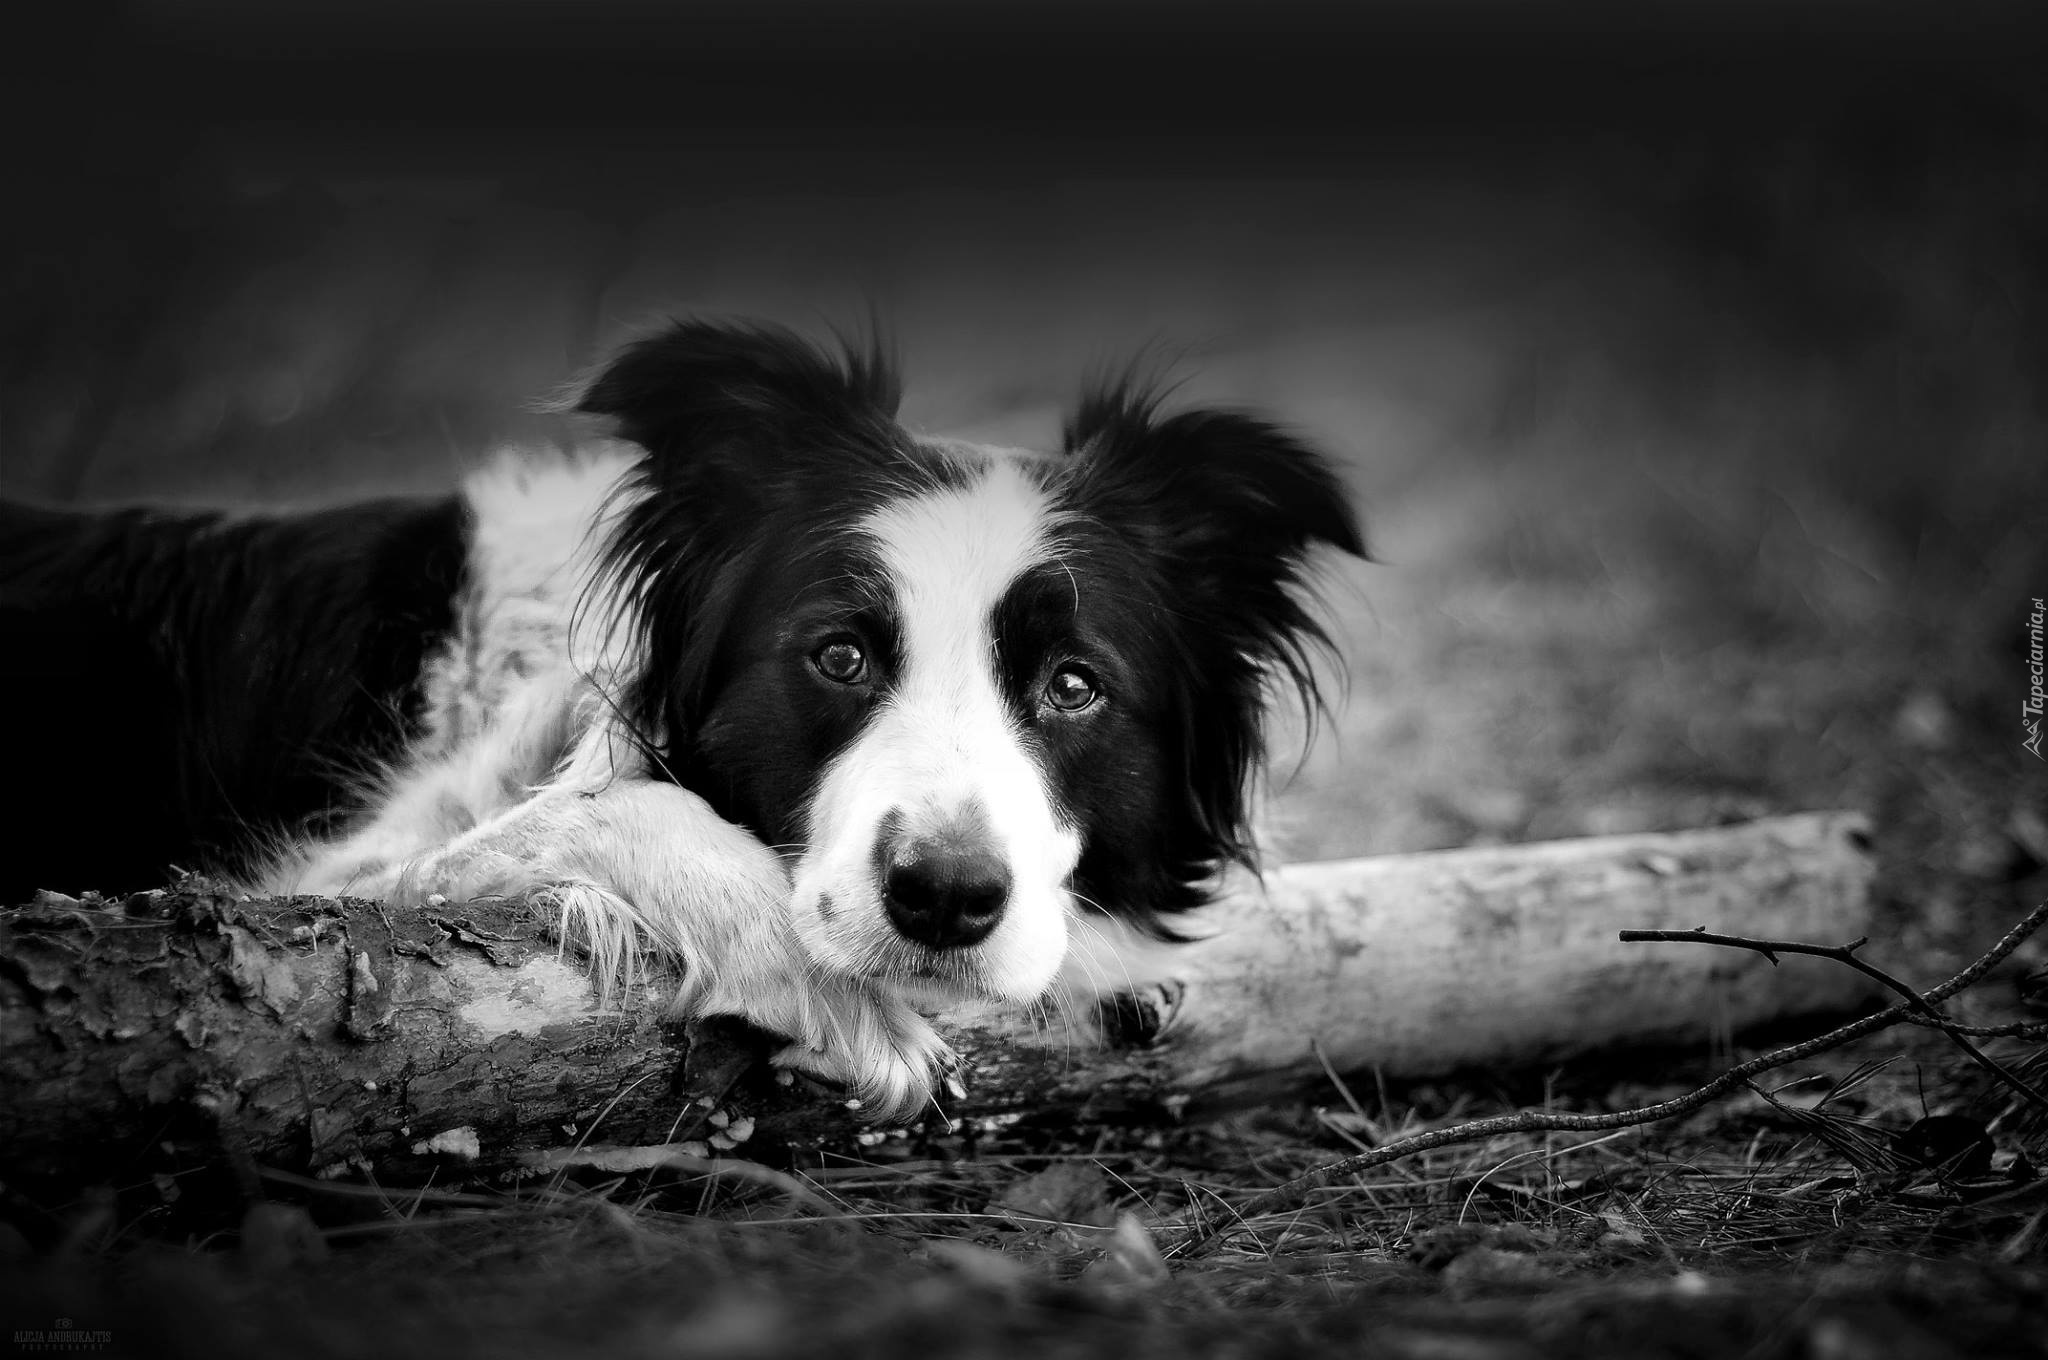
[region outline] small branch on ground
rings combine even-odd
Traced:
[[[1166,1229],[1189,1234],[1165,1254],[1181,1260],[1208,1252],[1255,1219],[1293,1207],[1310,1192],[1398,1160],[1433,1149],[1514,1134],[1553,1131],[1601,1131],[1654,1123],[1696,1110],[1763,1073],[1821,1053],[1900,1023],[1920,1018],[1940,1002],[1974,984],[2048,921],[2048,901],[2043,901],[1978,958],[1948,980],[1901,1003],[1808,1040],[1778,1048],[1736,1066],[1689,1093],[1643,1107],[1594,1115],[1523,1111],[1425,1132],[1322,1166],[1260,1194],[1234,1211],[1231,1222],[1219,1223],[1199,1211]],[[1832,947],[1771,945],[1776,951],[1827,955]],[[1674,932],[1678,939],[1698,939],[1696,932]]]
[[[1976,1038],[2016,1038],[2048,1041],[2048,1021],[2019,1021],[1993,1025],[1975,1025],[1946,1020],[1931,1019],[1923,1015],[1909,1014],[1903,1017],[1905,1023],[1926,1028],[1939,1029]]]
[[[1798,954],[1829,959],[1846,965],[1871,978],[1902,997],[1929,1025],[1942,1031],[1969,1058],[2038,1109],[2048,1112],[2048,1096],[2044,1096],[2027,1082],[1978,1048],[1954,1023],[1904,981],[1861,958],[1856,952],[1869,942],[1867,936],[1837,947],[1718,934],[1698,928],[1688,931],[1658,930],[1623,930],[1618,934],[1621,943],[1650,942],[1688,942],[1751,950],[1777,964],[1779,954]]]

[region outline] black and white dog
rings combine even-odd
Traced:
[[[9,887],[145,887],[171,862],[227,864],[255,888],[411,900],[506,895],[534,901],[613,979],[653,960],[678,969],[683,1012],[740,1014],[793,1040],[781,1061],[850,1083],[877,1116],[920,1107],[945,1050],[920,1011],[970,997],[1028,1003],[1052,988],[1074,949],[1117,936],[1170,938],[1173,915],[1201,904],[1221,866],[1250,856],[1247,805],[1271,680],[1290,681],[1313,701],[1310,653],[1323,639],[1301,593],[1311,545],[1363,551],[1354,516],[1325,461],[1271,424],[1221,409],[1168,414],[1131,382],[1083,401],[1057,453],[1033,453],[913,435],[896,423],[897,380],[874,352],[827,353],[775,327],[683,322],[628,347],[581,392],[576,408],[613,421],[617,437],[571,458],[501,455],[451,497],[278,515],[6,508],[0,512],[0,623],[6,630],[18,786],[39,789],[4,865]]]

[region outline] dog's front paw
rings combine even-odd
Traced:
[[[958,1070],[958,1058],[923,1015],[886,991],[856,980],[810,980],[810,1031],[774,1055],[775,1064],[844,1086],[852,1092],[862,1118],[869,1122],[905,1122],[934,1106],[935,1088]]]

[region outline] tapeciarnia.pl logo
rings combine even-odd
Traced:
[[[2044,614],[2048,614],[2043,597],[2034,597],[2028,621],[2029,648],[2027,658],[2030,681],[2029,695],[2023,704],[2022,720],[2026,735],[2022,746],[2039,759],[2045,759],[2042,748],[2042,717],[2048,694],[2044,694]]]

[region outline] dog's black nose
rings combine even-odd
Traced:
[[[1003,859],[978,846],[964,847],[943,837],[903,845],[884,870],[884,885],[887,915],[904,937],[936,949],[964,948],[978,943],[989,935],[1003,915],[1011,885],[1011,874]]]

